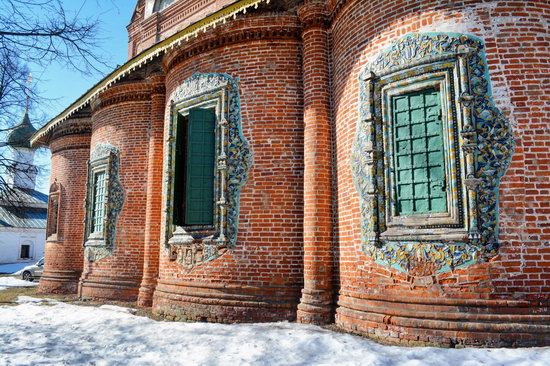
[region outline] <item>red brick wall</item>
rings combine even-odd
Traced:
[[[194,44],[165,59],[165,64],[170,65],[167,74],[167,95],[195,72],[223,72],[240,78],[240,93],[242,105],[242,125],[245,137],[250,144],[254,159],[247,182],[241,192],[237,248],[227,252],[219,258],[189,270],[167,259],[166,253],[161,253],[159,282],[154,300],[153,311],[174,318],[208,319],[222,322],[289,319],[296,317],[296,308],[303,279],[302,265],[303,175],[303,141],[301,63],[299,32],[295,16],[250,16],[198,38]],[[227,43],[207,49],[216,42],[208,41],[224,36]],[[196,45],[204,45],[203,52],[196,55],[190,51]],[[292,36],[280,36],[293,29]],[[270,32],[260,36],[261,31]]]
[[[50,184],[56,180],[62,187],[59,203],[59,211],[57,234],[57,239],[47,241],[45,251],[45,270],[40,282],[39,291],[45,293],[76,293],[79,276],[82,272],[83,256],[83,240],[84,200],[86,187],[87,163],[89,157],[90,135],[89,133],[69,134],[53,138],[49,143],[49,147],[52,151]],[[68,121],[66,125],[79,124],[86,126],[90,124],[89,119],[77,119]],[[57,133],[62,135],[63,129]]]
[[[128,50],[129,59],[133,57],[142,51],[165,39],[221,9],[231,4],[236,2],[236,0],[188,0],[184,1],[176,1],[162,11],[147,15],[144,7],[138,6],[142,16],[137,16],[128,26],[129,39]]]
[[[147,173],[148,135],[150,120],[150,85],[145,82],[128,82],[115,85],[100,95],[100,104],[92,114],[92,128],[91,151],[100,143],[108,143],[120,149],[120,160],[119,177],[124,190],[124,203],[117,222],[115,246],[113,255],[92,263],[85,261],[81,284],[81,296],[86,297],[97,297],[136,300],[143,270],[144,240],[147,194]]]
[[[514,335],[498,334],[498,327],[480,327],[477,334],[470,328],[459,329],[444,312],[462,314],[454,319],[461,321],[481,321],[473,312],[534,314],[547,311],[550,282],[550,227],[549,223],[550,206],[549,99],[550,39],[546,26],[550,13],[550,6],[544,1],[460,1],[417,1],[409,2],[385,0],[381,1],[347,1],[335,14],[332,27],[333,43],[333,100],[336,131],[337,209],[336,227],[341,289],[337,323],[347,329],[380,337],[399,338],[406,341],[451,344],[467,337],[469,343],[491,342],[505,344],[529,344],[537,339],[520,333],[530,333],[527,326],[517,327]],[[353,185],[350,164],[352,144],[358,120],[358,74],[370,59],[394,39],[413,31],[457,31],[475,35],[484,40],[496,104],[512,122],[518,145],[512,164],[500,187],[500,253],[491,261],[448,273],[425,278],[416,278],[376,264],[360,250],[360,225],[358,196]],[[416,320],[423,318],[445,320],[439,323]],[[451,331],[433,331],[450,325]],[[503,322],[505,318],[494,318],[493,323]],[[422,309],[433,315],[421,314]],[[399,316],[414,318],[407,321]],[[494,299],[510,300],[500,302]]]
[[[161,233],[159,258],[154,254],[164,222],[164,196],[160,208],[159,191],[162,184],[160,147],[165,141],[156,130],[164,102],[160,92],[151,98],[153,86],[149,81],[119,83],[101,94],[99,105],[93,112],[92,150],[97,143],[109,143],[121,148],[120,178],[126,195],[117,227],[116,247],[112,256],[84,266],[81,284],[82,295],[135,300],[144,272],[140,303],[148,306],[157,270],[159,277],[153,297],[153,312],[171,319],[192,319],[225,322],[294,319],[305,274],[312,300],[331,283],[330,259],[323,261],[330,241],[330,211],[333,204],[334,289],[339,291],[336,322],[342,329],[407,344],[526,345],[550,343],[543,316],[549,316],[550,262],[550,129],[550,88],[550,37],[546,26],[550,13],[548,1],[356,0],[328,0],[330,19],[328,41],[318,25],[305,32],[296,16],[255,11],[204,33],[164,55],[167,96],[195,72],[224,72],[240,78],[243,130],[255,157],[248,180],[241,192],[238,239],[236,248],[211,261],[189,269],[169,259]],[[500,188],[500,253],[488,262],[428,277],[416,277],[381,266],[361,251],[359,200],[352,179],[350,163],[352,145],[358,121],[359,74],[371,58],[392,41],[412,31],[462,32],[484,39],[495,103],[512,122],[517,142],[516,154]],[[47,270],[64,269],[79,270],[78,261],[82,262],[83,205],[86,172],[78,170],[88,157],[89,149],[63,151],[55,146],[70,143],[72,136],[53,141],[52,172],[69,192],[72,206],[66,207],[62,196],[61,211],[66,247],[47,245]],[[327,160],[333,148],[333,202],[327,202]],[[332,117],[333,135],[327,134],[327,117]],[[304,118],[313,129],[304,134]],[[48,292],[47,281],[40,287]],[[324,165],[314,165],[319,157]]]

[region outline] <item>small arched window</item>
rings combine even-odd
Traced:
[[[174,2],[176,0],[156,0],[153,11],[156,12],[162,11],[162,10],[166,8]]]

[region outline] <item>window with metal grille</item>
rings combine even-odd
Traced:
[[[214,215],[214,190],[215,168],[215,126],[216,118],[214,110],[194,108],[190,110],[188,116],[179,116],[177,128],[174,208],[174,224],[181,226],[208,226],[213,225]]]
[[[106,171],[102,171],[94,174],[94,178],[93,182],[94,186],[93,193],[93,205],[92,214],[91,233],[102,233],[104,224],[105,193]]]
[[[445,157],[441,116],[441,100],[440,91],[432,88],[392,97],[393,143],[394,155],[393,159],[395,183],[396,207],[396,215],[407,215],[446,212],[447,208],[445,166]]]

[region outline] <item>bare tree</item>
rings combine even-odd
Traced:
[[[46,99],[36,91],[36,83],[28,83],[29,66],[43,69],[54,62],[88,75],[99,74],[108,66],[98,53],[98,20],[80,17],[79,12],[68,14],[60,0],[0,0],[0,200],[17,203],[17,192],[12,189],[5,178],[7,174],[13,174],[15,170],[28,175],[36,174],[36,166],[14,160],[6,147],[6,137],[15,124],[20,121],[22,110],[30,104],[38,105]],[[87,0],[82,0],[82,7]]]

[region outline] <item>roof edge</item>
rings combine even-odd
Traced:
[[[87,106],[91,99],[117,82],[122,78],[135,70],[145,65],[156,57],[188,40],[190,38],[198,35],[201,31],[205,31],[207,27],[215,26],[231,17],[236,17],[238,13],[244,12],[251,7],[256,7],[262,3],[269,3],[271,0],[241,0],[224,8],[189,26],[168,38],[150,47],[126,62],[126,63],[113,71],[97,83],[63,111],[38,130],[32,137],[30,141],[30,146],[34,146],[45,143],[41,140],[62,123],[68,119],[75,113]]]

